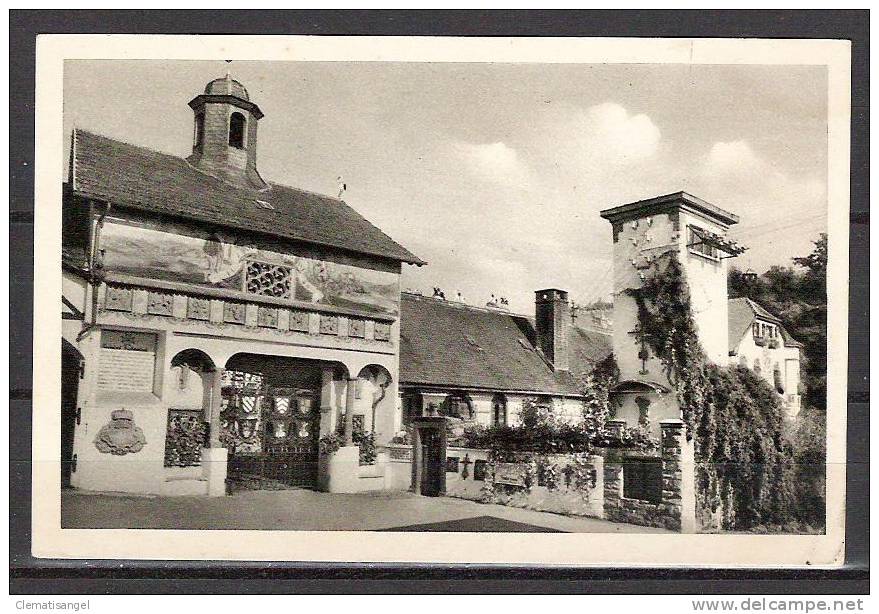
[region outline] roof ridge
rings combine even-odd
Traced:
[[[421,300],[431,301],[440,304],[459,309],[467,309],[475,311],[483,312],[502,315],[523,317],[527,318],[532,317],[527,314],[516,312],[511,310],[507,310],[473,305],[451,299],[446,299],[424,295],[409,291],[401,291],[401,295],[403,295]]]
[[[187,165],[190,168],[212,178],[224,181],[221,177],[203,170],[193,165],[184,157],[174,154],[157,150],[141,145],[93,131],[74,127],[73,131],[75,136],[76,132],[83,133],[95,137],[123,144],[133,148],[153,154],[168,157]],[[335,201],[347,205],[345,201],[333,196],[277,182],[263,180],[269,188],[278,187]],[[265,192],[265,189],[252,188],[254,192]],[[234,185],[226,183],[235,189],[242,189]]]

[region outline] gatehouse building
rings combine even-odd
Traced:
[[[188,103],[193,112],[192,154],[184,159],[74,129],[63,207],[63,481],[81,489],[166,494],[225,494],[226,475],[259,463],[263,474],[306,486],[317,486],[319,479],[317,438],[338,429],[342,443],[351,442],[355,430],[374,432],[379,444],[401,428],[397,412],[401,266],[425,264],[339,199],[264,181],[257,167],[258,126],[264,115],[242,84],[228,77],[213,80]]]

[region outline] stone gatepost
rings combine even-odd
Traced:
[[[660,420],[661,438],[661,452],[663,468],[663,490],[662,497],[664,510],[667,515],[678,520],[678,530],[682,533],[696,533],[695,469],[694,446],[692,440],[687,440],[686,427],[682,420],[674,419]]]

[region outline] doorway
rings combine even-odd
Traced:
[[[413,433],[413,471],[412,490],[424,496],[441,496],[445,494],[446,433],[446,417],[420,417],[412,419]]]

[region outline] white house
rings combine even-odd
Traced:
[[[800,392],[800,351],[803,346],[791,336],[781,323],[779,319],[759,304],[748,298],[736,298],[728,300],[729,324],[729,357],[730,363],[749,367],[771,384],[784,399],[784,403],[789,417],[794,417],[799,413],[801,405]]]

